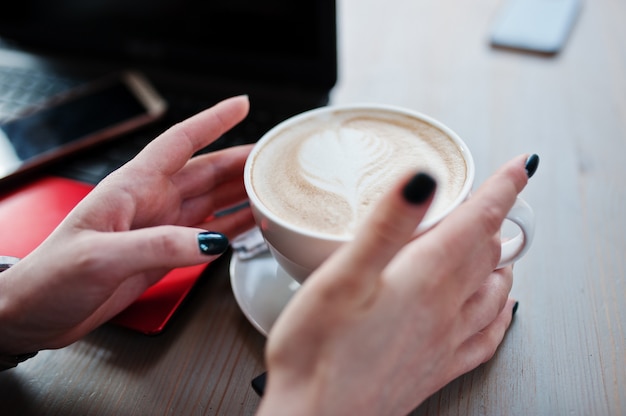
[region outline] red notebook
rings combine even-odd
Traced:
[[[33,182],[23,187],[0,196],[0,255],[23,257],[29,253],[45,239],[71,210],[75,205],[93,189],[92,185],[57,177],[47,177]],[[110,322],[147,334],[157,334],[161,332],[193,287],[206,265],[200,265],[172,270],[160,281],[151,287],[131,305],[117,316]]]

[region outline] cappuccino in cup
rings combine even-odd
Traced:
[[[437,192],[427,218],[436,217],[458,198],[466,181],[468,172],[462,149],[446,132],[426,121],[397,112],[377,109],[346,109],[334,110],[318,117],[306,118],[269,135],[251,159],[250,175],[252,188],[263,205],[277,217],[296,227],[348,240],[365,216],[380,198],[400,177],[408,172],[424,171],[434,177],[438,184]]]
[[[300,283],[342,244],[352,239],[356,230],[383,195],[403,176],[409,173],[426,172],[436,180],[437,188],[431,207],[415,232],[417,236],[437,223],[469,197],[473,184],[475,167],[470,151],[457,134],[437,121],[414,111],[383,105],[353,105],[315,109],[290,118],[269,131],[258,141],[248,157],[244,171],[244,180],[254,217],[271,252],[281,269]],[[519,259],[529,247],[534,231],[534,215],[531,208],[520,197],[507,217],[519,227],[520,233],[502,244],[501,267]]]

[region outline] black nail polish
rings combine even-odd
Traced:
[[[199,248],[202,253],[206,255],[215,255],[223,253],[228,248],[229,242],[226,236],[220,233],[216,232],[202,232],[198,234],[198,240]]]
[[[413,204],[419,204],[425,202],[435,190],[436,186],[435,180],[429,175],[425,173],[417,173],[405,186],[403,190],[403,195],[406,201]]]
[[[267,372],[265,372],[255,377],[251,382],[252,387],[253,389],[258,395],[262,397],[264,393],[266,385],[267,377]]]
[[[517,311],[519,304],[520,303],[516,301],[512,309],[512,317],[514,317]]]
[[[539,161],[539,156],[536,154],[532,154],[527,160],[525,166],[528,178],[531,178],[535,173],[538,167]]]

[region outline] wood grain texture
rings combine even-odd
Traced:
[[[513,294],[520,302],[518,315],[493,361],[458,379],[421,405],[414,415],[626,415],[626,219],[626,175],[624,164],[626,141],[626,3],[601,0],[586,2],[571,38],[560,55],[550,57],[493,49],[486,42],[490,23],[502,2],[494,1],[385,1],[346,0],[340,3],[343,18],[342,81],[334,97],[337,102],[380,101],[408,107],[432,115],[457,131],[468,142],[478,166],[477,184],[503,162],[521,152],[535,152],[541,156],[540,168],[523,194],[537,212],[537,234],[532,249],[517,266]],[[362,15],[372,19],[364,25]]]
[[[499,351],[491,361],[445,387],[412,413],[421,415],[626,415],[626,126],[626,2],[614,0],[587,0],[569,42],[559,55],[550,57],[493,49],[486,41],[490,24],[502,1],[492,0],[339,0],[340,80],[333,94],[334,103],[377,102],[413,108],[443,121],[468,142],[477,164],[477,185],[498,166],[519,153],[532,152],[541,155],[540,167],[523,194],[537,214],[537,234],[529,254],[516,265],[513,295],[521,302],[516,318]],[[0,374],[0,413],[7,415],[106,415],[111,414],[252,415],[259,402],[248,382],[263,369],[264,338],[251,327],[236,306],[228,281],[226,261],[211,271],[167,332],[151,339],[106,325],[68,348],[44,352],[15,369]]]

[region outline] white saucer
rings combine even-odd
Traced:
[[[265,253],[246,260],[240,259],[236,254],[232,257],[230,265],[230,280],[235,299],[243,313],[256,329],[266,336],[280,313],[293,295],[298,289],[300,285],[280,269],[269,253]]]

